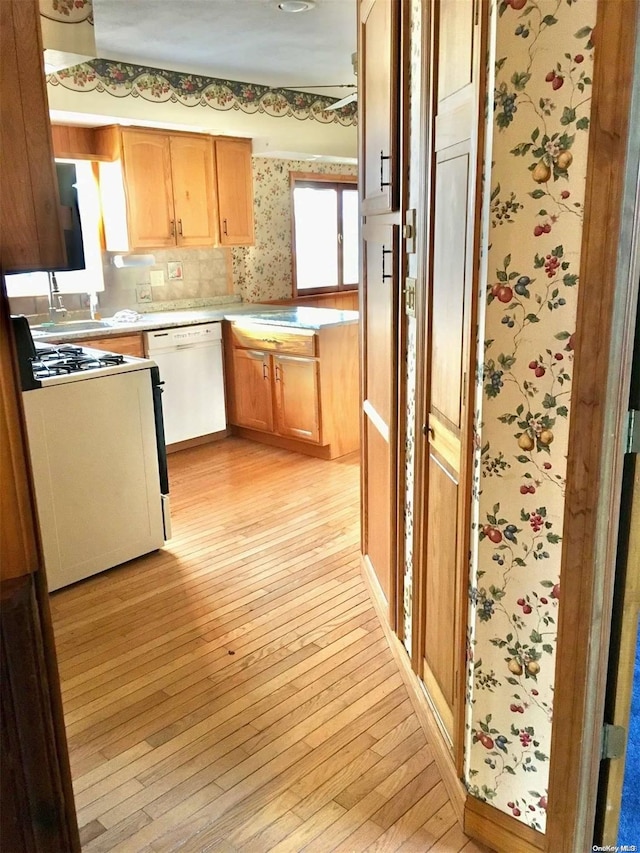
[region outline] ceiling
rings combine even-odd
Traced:
[[[286,13],[278,9],[278,0],[93,0],[97,56],[143,65],[277,87],[300,88],[340,98],[353,90],[322,88],[328,84],[356,84],[351,58],[356,49],[356,0],[316,0],[315,7],[306,12]]]

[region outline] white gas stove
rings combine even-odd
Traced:
[[[160,548],[170,536],[169,490],[161,399],[162,387],[157,365],[152,360],[99,351],[70,344],[52,346],[32,340],[25,318],[15,318],[14,327],[23,393],[23,401],[45,568],[50,590],[55,590]]]

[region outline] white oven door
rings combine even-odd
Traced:
[[[161,547],[164,539],[152,391],[149,369],[143,369],[36,389],[23,394],[38,513],[49,589],[54,590]]]

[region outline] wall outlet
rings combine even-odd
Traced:
[[[165,278],[163,270],[151,270],[149,274],[150,278],[150,286],[161,286],[165,284]]]

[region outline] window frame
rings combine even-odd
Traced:
[[[342,234],[342,191],[347,190],[358,190],[358,179],[356,175],[336,174],[322,174],[314,172],[290,172],[291,245],[292,263],[292,294],[294,298],[329,293],[357,292],[359,288],[359,282],[352,284],[346,284],[342,283],[343,269],[343,242],[340,238]],[[339,281],[337,285],[298,289],[297,276],[296,241],[294,194],[296,187],[315,188],[320,184],[337,190],[338,194],[338,277]]]

